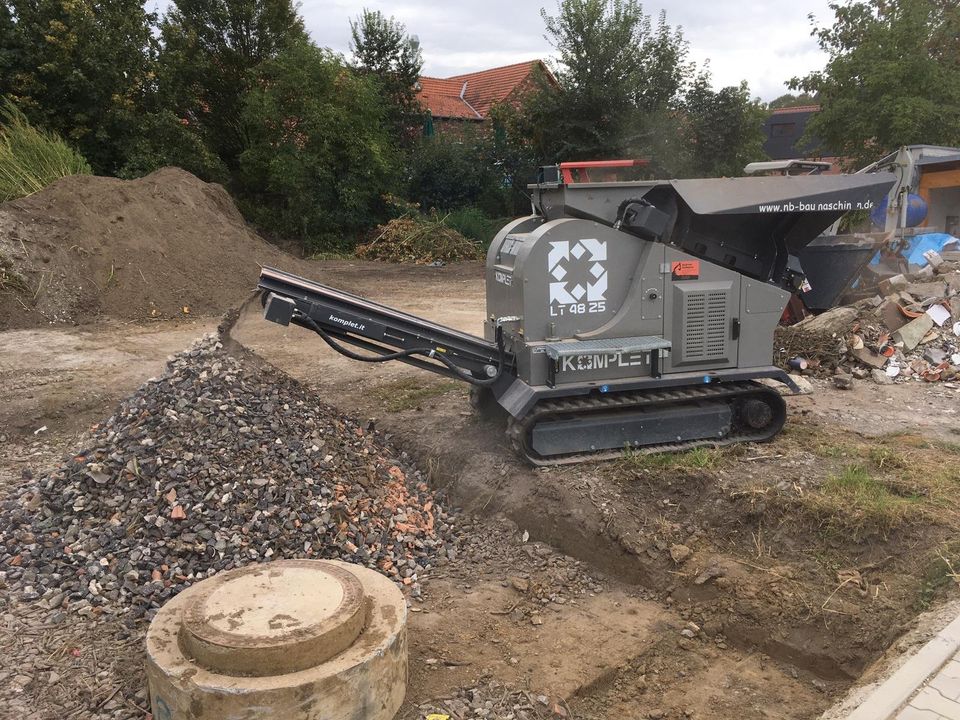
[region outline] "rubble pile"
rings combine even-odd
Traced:
[[[452,521],[419,472],[405,464],[374,430],[322,404],[291,379],[270,368],[257,368],[226,353],[212,336],[170,361],[165,376],[149,381],[88,435],[86,443],[46,477],[28,481],[0,506],[0,579],[26,600],[42,600],[52,611],[150,617],[165,600],[189,585],[218,571],[273,558],[336,558],[378,569],[415,596],[420,596],[419,578],[440,558],[456,554]]]
[[[833,373],[843,381],[844,376],[872,380],[879,384],[912,381],[938,382],[960,380],[960,252],[946,252],[942,255],[932,254],[930,263],[911,275],[898,274],[880,281],[875,295],[804,320],[788,328],[781,328],[777,333],[778,360],[792,369],[810,374],[825,371]],[[849,386],[844,382],[838,382],[839,387]]]

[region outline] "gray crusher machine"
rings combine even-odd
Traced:
[[[539,183],[531,186],[533,214],[506,225],[491,242],[486,263],[486,316],[483,339],[272,268],[263,268],[259,282],[267,319],[285,325],[292,322],[316,332],[338,352],[367,363],[398,360],[473,384],[473,403],[480,408],[503,408],[508,416],[508,435],[517,451],[532,464],[542,465],[618,456],[626,449],[666,451],[772,439],[785,424],[786,406],[779,392],[755,381],[769,377],[796,389],[787,374],[772,365],[773,335],[790,295],[805,282],[796,254],[847,211],[868,210],[881,201],[894,181],[891,174],[775,177],[627,182],[564,182],[557,167],[542,168]]]

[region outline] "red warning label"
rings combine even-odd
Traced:
[[[671,263],[672,278],[675,280],[685,280],[698,279],[700,272],[700,264],[699,260],[690,260],[686,261],[675,261]]]

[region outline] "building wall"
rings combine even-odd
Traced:
[[[953,218],[950,224],[954,226],[949,229],[955,236],[959,230],[955,223],[960,219],[960,186],[951,188],[940,188],[931,190],[929,194],[928,214],[926,227],[939,231],[948,231],[948,218]]]
[[[773,160],[780,160],[806,158],[812,159],[819,143],[815,141],[806,143],[801,142],[809,120],[813,115],[815,111],[807,109],[792,112],[786,109],[772,113],[765,122],[763,130],[765,135],[765,139],[763,147],[765,153]]]
[[[492,124],[487,121],[478,121],[444,118],[434,118],[433,123],[435,136],[444,138],[446,140],[455,141],[460,140],[468,136],[472,136],[489,132],[489,126]]]
[[[948,218],[960,218],[960,170],[952,164],[939,168],[928,166],[923,168],[919,188],[919,193],[928,204],[928,214],[924,227],[939,231],[947,231]],[[953,233],[960,232],[960,228],[952,227]]]

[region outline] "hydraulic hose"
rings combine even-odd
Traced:
[[[348,358],[362,362],[376,363],[402,359],[416,355],[420,355],[437,360],[443,364],[459,378],[475,386],[484,387],[492,386],[502,375],[505,364],[505,353],[501,326],[497,325],[495,333],[498,352],[498,364],[496,374],[490,378],[482,379],[477,378],[457,365],[442,353],[431,347],[413,348],[386,354],[373,356],[359,354],[347,348],[328,333],[317,323],[307,315],[299,311],[294,315],[297,319],[318,334],[332,349]]]

